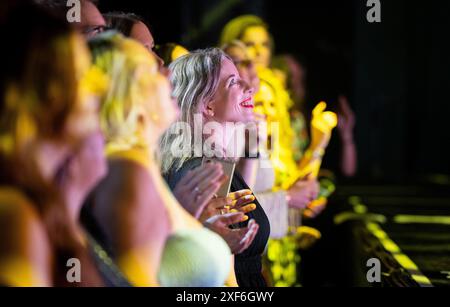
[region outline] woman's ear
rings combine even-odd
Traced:
[[[136,119],[138,134],[143,133],[143,131],[145,131],[147,124],[148,124],[147,119],[143,113],[142,112],[138,112],[140,113],[136,114]]]
[[[213,106],[213,102],[212,100],[207,103],[204,104],[202,108],[202,112],[203,116],[207,118],[212,117],[214,117],[215,113],[214,112]]]

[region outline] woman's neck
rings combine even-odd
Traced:
[[[67,186],[63,187],[62,192],[63,197],[64,201],[64,206],[65,206],[69,221],[71,225],[76,231],[77,238],[83,245],[85,242],[85,237],[83,233],[82,228],[79,222],[80,214],[81,210],[87,191],[83,191],[78,188],[76,184],[67,184]]]
[[[70,220],[74,222],[78,221],[81,209],[82,203],[84,198],[84,194],[79,191],[74,187],[70,187],[64,190],[64,197],[67,211],[69,215]]]
[[[59,166],[64,160],[66,151],[58,146],[48,141],[41,141],[33,145],[34,147],[28,150],[34,153],[32,156],[33,162],[36,166],[43,179],[47,182],[51,182],[54,178]],[[50,156],[53,159],[49,159]]]
[[[208,146],[212,147],[211,144],[214,144],[214,148],[204,147],[203,150],[208,152],[208,156],[212,155],[216,158],[227,160],[238,160],[241,153],[240,148],[245,144],[239,144],[243,141],[236,137],[237,129],[235,128],[227,127],[223,127],[221,132],[214,131],[211,135],[204,140],[203,145],[204,145],[206,140],[208,142]]]

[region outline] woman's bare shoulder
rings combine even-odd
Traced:
[[[96,200],[106,204],[111,208],[111,206],[117,209],[129,211],[130,210],[147,210],[154,207],[155,213],[159,211],[158,208],[165,208],[154,201],[155,196],[154,183],[154,179],[146,167],[132,160],[124,159],[114,159],[109,162],[109,170],[107,176],[99,186],[96,192],[97,195]]]
[[[35,206],[31,200],[23,193],[19,190],[14,188],[8,187],[0,187],[0,219],[5,220],[6,224],[0,223],[0,227],[13,223],[25,223],[29,222],[36,223],[40,224],[40,218]]]
[[[0,277],[4,283],[15,286],[32,285],[49,285],[51,273],[50,265],[51,251],[47,233],[44,225],[34,204],[25,194],[18,190],[11,188],[0,188],[0,270],[2,273]]]
[[[109,169],[106,177],[101,184],[102,192],[107,192],[120,194],[123,196],[133,197],[142,190],[143,190],[151,184],[151,177],[149,172],[145,167],[134,161],[126,159],[115,159],[109,161]]]

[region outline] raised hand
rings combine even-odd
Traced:
[[[227,179],[223,172],[222,167],[220,163],[206,163],[193,170],[188,171],[185,176],[181,179],[175,187],[173,193],[182,206],[192,215],[198,220],[205,208],[223,183]]]
[[[299,209],[305,209],[313,200],[317,198],[319,191],[319,182],[315,179],[303,179],[297,181],[292,187],[287,190],[288,199],[288,203],[289,207]]]
[[[259,229],[259,225],[253,220],[250,220],[247,226],[243,228],[237,229],[232,229],[228,226],[244,221],[248,219],[242,212],[237,212],[235,213],[230,213],[222,215],[217,215],[210,218],[204,222],[204,226],[217,233],[226,241],[230,248],[233,254],[239,254],[246,250],[250,246],[254,239]]]
[[[338,130],[342,140],[347,141],[353,141],[353,131],[355,124],[355,117],[354,113],[349,104],[347,97],[343,96],[339,96],[338,100],[339,104],[338,123]]]
[[[327,105],[325,102],[321,102],[313,109],[312,114],[313,116],[311,122],[311,144],[310,149],[314,151],[318,149],[325,149],[329,142],[331,135],[331,131],[335,128],[338,123],[337,115],[333,112],[325,111]]]
[[[256,199],[251,190],[247,189],[229,193],[227,197],[221,198],[213,198],[208,204],[205,208],[199,219],[202,222],[215,215],[222,214],[230,213],[241,212],[245,214],[250,212],[256,209],[256,204],[252,202]]]
[[[315,218],[325,210],[328,202],[326,198],[321,197],[321,198],[313,200],[311,203],[309,203],[305,210],[303,212],[303,216],[306,218]]]

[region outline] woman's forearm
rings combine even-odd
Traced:
[[[286,193],[285,191],[279,191],[275,192],[269,191],[264,192],[256,193],[257,198],[259,202],[267,216],[269,220],[271,229],[271,238],[280,238],[286,235],[288,231],[289,221],[288,214],[289,210]]]
[[[244,179],[244,180],[250,188],[251,189],[255,188],[259,160],[257,159],[246,159],[244,158],[239,161],[237,168],[239,172]]]
[[[352,177],[356,174],[357,168],[357,152],[356,147],[354,142],[352,141],[347,140],[342,142],[341,151],[341,171],[344,176],[348,177]]]

